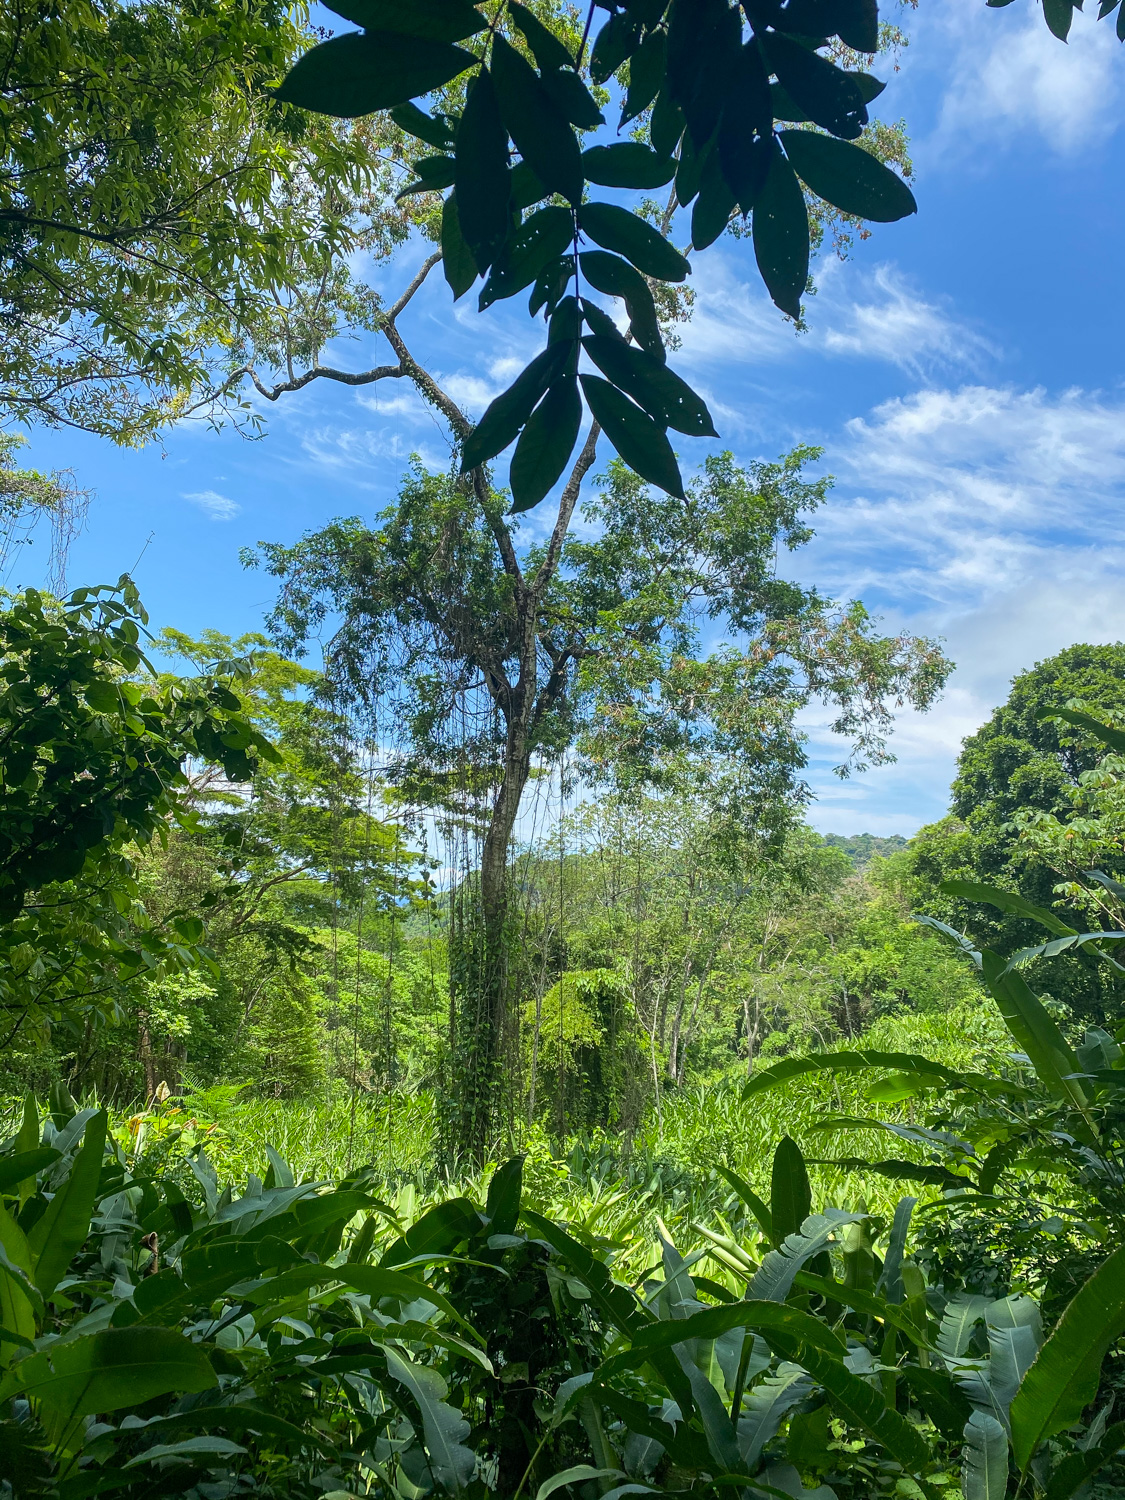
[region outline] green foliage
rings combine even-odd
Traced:
[[[439,25],[426,8],[349,11],[365,30],[326,40],[299,59],[278,90],[278,98],[327,115],[350,117],[385,109],[410,110],[411,128],[433,141],[449,121],[453,150],[429,185],[456,185],[443,210],[443,249],[465,246],[478,273],[488,278],[480,306],[514,295],[555,263],[562,268],[530,303],[552,318],[549,346],[489,409],[463,447],[466,470],[482,464],[531,427],[513,460],[511,485],[519,511],[538,503],[562,472],[577,437],[575,369],[583,348],[609,379],[582,372],[579,384],[595,421],[634,472],[673,495],[684,494],[677,461],[664,434],[665,399],[657,386],[610,369],[581,331],[587,325],[596,344],[604,314],[562,297],[572,274],[579,294],[577,262],[583,235],[609,252],[605,288],[616,294],[638,273],[657,283],[681,283],[692,269],[687,261],[642,214],[613,203],[587,200],[586,183],[643,190],[677,177],[672,209],[693,203],[692,237],[697,249],[715,240],[736,212],[751,216],[758,266],[778,307],[798,319],[808,275],[811,230],[796,165],[809,189],[843,212],[890,222],[916,210],[911,190],[876,155],[850,145],[868,122],[867,103],[883,86],[820,55],[830,41],[788,36],[789,13],[754,12],[745,36],[741,11],[722,0],[672,2],[612,13],[594,38],[587,68],[596,85],[616,78],[629,87],[622,122],[632,119],[638,140],[582,151],[577,133],[605,122],[584,81],[586,35],[575,54],[569,39],[519,6],[490,24],[468,3],[444,10]],[[875,7],[817,15],[815,30],[872,52],[880,45]],[[547,209],[570,229],[532,251],[521,214],[554,195],[567,206]],[[771,75],[811,122],[832,135],[800,130],[775,131]],[[463,78],[464,100],[438,120],[413,101]],[[446,274],[457,296],[472,284],[466,259],[457,253]],[[535,417],[531,410],[565,364],[566,374]],[[691,395],[702,416],[687,431],[713,431],[703,403]],[[638,328],[638,338],[659,362],[665,352]],[[555,321],[570,301],[565,327]]]
[[[1082,839],[1084,799],[1096,795],[1097,767],[1103,751],[1086,730],[1057,718],[1055,711],[1080,701],[1096,719],[1111,716],[1125,705],[1125,647],[1077,645],[1015,677],[1009,699],[978,732],[966,739],[953,785],[950,817],[920,832],[913,842],[907,863],[916,907],[968,933],[975,943],[1009,954],[1041,940],[1035,920],[1018,912],[1003,913],[985,904],[942,894],[941,883],[954,878],[1003,887],[1039,908],[1053,908],[1069,930],[1088,930],[1091,923],[1078,912],[1099,909],[1086,896],[1072,891],[1081,867],[1115,869],[1111,820],[1105,843],[1098,843],[1096,826],[1084,829],[1094,837],[1070,859],[1062,857],[1066,825],[1078,814],[1075,838]],[[1110,966],[1094,961],[1044,958],[1035,966],[1034,979],[1084,1020],[1098,1023],[1120,1007],[1121,980]]]

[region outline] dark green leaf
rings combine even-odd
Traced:
[[[626,209],[605,202],[584,203],[579,210],[579,223],[582,230],[599,245],[625,256],[644,274],[660,280],[682,283],[690,272],[690,264],[654,227]]]
[[[1036,921],[1059,936],[1075,936],[1076,932],[1051,911],[1034,905],[1016,893],[981,883],[956,880],[948,880],[940,882],[939,889],[943,893],[990,905],[1010,914],[1023,916]]]
[[[868,1050],[858,1051],[814,1053],[801,1057],[789,1057],[756,1073],[743,1087],[743,1099],[773,1087],[792,1078],[815,1073],[857,1072],[888,1069],[911,1072],[942,1079],[955,1087],[966,1076],[917,1054]]]
[[[571,255],[564,256],[544,269],[537,278],[529,303],[529,311],[533,317],[544,307],[549,317],[553,313],[575,273],[575,257]]]
[[[465,293],[476,279],[477,270],[473,255],[463,237],[457,208],[455,192],[448,194],[443,206],[441,241],[444,276],[454,295],[455,300]]]
[[[439,1204],[429,1210],[399,1239],[390,1246],[381,1258],[380,1268],[389,1267],[422,1255],[446,1255],[480,1230],[481,1222],[479,1213],[467,1198],[457,1197]],[[551,369],[551,362],[545,357],[553,351],[545,351],[523,372],[506,395],[510,395],[540,362],[544,361],[542,368]],[[470,443],[480,429],[482,422],[469,437]],[[504,401],[505,395],[492,404]],[[539,378],[538,373],[529,383]]]
[[[718,136],[718,161],[728,187],[745,214],[750,211],[765,181],[772,152],[772,133],[773,117],[768,79],[759,48],[751,39],[741,48],[736,62],[735,79],[724,105]]]
[[[337,36],[311,49],[297,61],[275,93],[281,100],[313,111],[348,119],[399,105],[449,82],[477,61],[468,51],[446,44],[375,31]]]
[[[809,260],[809,227],[803,192],[792,168],[775,147],[766,180],[753,211],[753,238],[756,261],[773,301],[783,311],[795,319],[800,317],[801,299],[807,285]]]
[[[393,108],[389,112],[391,119],[403,130],[442,151],[452,149],[454,138],[453,130],[445,119],[428,115],[411,101]]]
[[[621,297],[625,302],[632,334],[638,344],[661,361],[666,357],[651,290],[642,275],[624,259],[601,251],[586,251],[579,256],[579,264],[582,272],[593,287],[604,294]]]
[[[566,70],[544,72],[541,77],[543,88],[554,103],[563,118],[581,129],[590,130],[604,124],[605,120],[595,100],[580,77],[576,73]]]
[[[702,148],[712,137],[732,83],[740,49],[742,30],[739,12],[724,0],[673,0],[669,15],[667,53],[666,85],[671,99],[681,108],[697,148]]]
[[[584,394],[595,418],[622,459],[644,479],[680,498],[684,498],[683,483],[673,451],[663,430],[643,411],[612,385],[598,377],[583,374],[581,380]]]
[[[489,1184],[485,1212],[490,1222],[491,1233],[511,1234],[515,1230],[518,1220],[522,1189],[523,1157],[514,1157],[495,1170]]]
[[[731,1185],[744,1203],[748,1206],[774,1248],[779,1247],[781,1240],[775,1236],[770,1210],[764,1202],[742,1178],[732,1170],[718,1163],[715,1168]]]
[[[1069,708],[1041,708],[1035,716],[1042,720],[1060,720],[1073,726],[1085,729],[1112,751],[1117,754],[1125,754],[1125,731],[1106,725],[1093,716]]]
[[[593,146],[582,153],[582,164],[587,181],[606,186],[642,189],[659,187],[671,181],[675,171],[675,163],[670,158],[662,157],[640,142],[622,142],[607,146]]]
[[[628,88],[620,122],[622,126],[638,116],[654,102],[663,80],[665,68],[666,33],[661,30],[651,30],[647,34],[630,60]]]
[[[1075,0],[1043,0],[1044,17],[1051,32],[1060,40],[1066,42],[1073,19]]]
[[[501,119],[491,77],[483,67],[478,76],[471,82],[464,111],[458,127],[456,149],[456,194],[461,232],[479,272],[485,274],[507,239],[510,222],[511,175],[508,170],[508,136]]]
[[[493,79],[501,117],[523,158],[546,186],[576,204],[581,200],[583,185],[580,149],[574,132],[527,61],[498,34],[494,38],[491,58]]]
[[[802,1153],[790,1136],[784,1136],[775,1149],[772,1166],[770,1207],[774,1238],[783,1242],[788,1235],[799,1233],[801,1226],[812,1211],[811,1187]]]
[[[526,162],[520,161],[515,164],[511,171],[511,205],[513,209],[522,211],[550,196],[549,190],[540,181]]]
[[[676,201],[682,207],[688,206],[698,193],[705,163],[710,149],[709,145],[701,151],[697,151],[690,130],[683,135],[675,176]]]
[[[909,1364],[899,1367],[917,1404],[948,1441],[957,1443],[961,1440],[965,1424],[973,1409],[951,1376],[944,1371]]]
[[[1105,1465],[1113,1460],[1125,1446],[1125,1421],[1109,1428],[1100,1442],[1068,1455],[1059,1462],[1051,1474],[1043,1500],[1071,1500]]]
[[[111,1330],[56,1343],[15,1365],[0,1386],[0,1401],[10,1400],[13,1395],[25,1396],[64,1416],[68,1422],[93,1413],[116,1411],[128,1406],[137,1406],[154,1397],[174,1392],[197,1392],[216,1386],[217,1378],[203,1348],[170,1329],[137,1326]]]
[[[582,299],[580,305],[584,322],[590,329],[593,334],[623,343],[623,336],[611,317],[595,304],[586,299]]]
[[[41,1147],[0,1158],[0,1194],[12,1194],[25,1182],[35,1177],[38,1172],[60,1159],[60,1153],[52,1148]]]
[[[653,108],[650,123],[650,139],[654,150],[663,155],[672,155],[684,132],[686,124],[682,111],[671,100],[666,89],[662,89]]]
[[[522,513],[540,502],[562,475],[578,437],[582,412],[575,374],[565,373],[557,378],[527,421],[517,443],[510,468],[510,486],[513,498],[511,514]]]
[[[439,156],[424,158],[413,164],[418,178],[396,193],[396,200],[422,192],[436,192],[452,186],[455,176],[455,162],[451,156]]]
[[[779,29],[792,34],[818,38],[836,35],[849,47],[861,53],[873,54],[878,50],[878,8],[876,0],[788,0],[777,21]]]
[[[590,57],[590,72],[594,82],[600,84],[606,82],[636,49],[640,41],[642,28],[641,23],[625,13],[612,14],[598,34]]]
[[[860,146],[810,131],[787,130],[780,133],[782,144],[793,167],[812,192],[843,212],[876,222],[893,222],[915,212],[917,207],[913,194],[904,181]]]
[[[574,68],[574,59],[562,41],[549,31],[535,15],[517,0],[509,0],[508,13],[524,37],[535,59],[537,67],[543,72],[549,69]]]
[[[1125,1330],[1125,1247],[1117,1248],[1073,1296],[1022,1381],[1010,1408],[1012,1447],[1021,1472],[1025,1473],[1041,1443],[1079,1420],[1083,1410],[1096,1397],[1104,1356]]]
[[[577,300],[573,295],[569,295],[560,300],[551,316],[548,329],[548,344],[564,341],[572,346],[568,357],[573,361],[573,357],[576,352],[573,347],[580,334],[582,322]]]
[[[58,1188],[46,1211],[30,1230],[28,1244],[35,1261],[34,1282],[44,1297],[48,1297],[66,1273],[74,1256],[88,1237],[90,1221],[95,1205],[106,1140],[107,1114],[101,1109],[86,1125],[82,1146],[75,1157],[65,1180]]]
[[[537,211],[522,224],[493,265],[492,272],[481,292],[479,306],[482,311],[497,300],[511,296],[531,284],[548,265],[557,261],[575,235],[572,211],[558,206],[549,206]]]
[[[396,33],[412,37],[444,42],[455,42],[485,30],[488,22],[468,0],[410,0],[410,4],[403,4],[401,0],[326,0],[327,8],[367,30]]]
[[[583,339],[583,346],[611,381],[638,401],[654,419],[681,432],[697,436],[717,436],[705,403],[681,378],[645,351],[630,346],[618,337],[594,335]]]
[[[693,210],[691,224],[693,248],[698,251],[708,247],[726,230],[737,204],[735,195],[729,186],[721,169],[719,152],[713,147],[707,155],[700,181],[700,188]]]
[[[868,119],[864,90],[856,81],[856,75],[848,73],[789,37],[771,33],[761,39],[768,65],[792,100],[806,112],[809,119],[835,135],[851,139],[858,139]]]

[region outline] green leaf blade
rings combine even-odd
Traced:
[[[373,31],[336,36],[304,53],[274,93],[280,101],[339,118],[355,118],[408,102],[449,82],[477,62],[470,52],[443,42],[427,41],[390,32]]]

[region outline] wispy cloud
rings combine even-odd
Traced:
[[[1052,153],[1070,155],[1108,137],[1120,124],[1122,84],[1120,49],[1112,21],[1098,23],[1093,14],[1077,11],[1065,46],[1047,30],[1039,4],[986,9],[975,0],[943,0],[942,4],[919,14],[914,42],[907,55],[908,69],[916,62],[950,80],[941,108],[937,133],[920,155],[965,160],[996,137],[1012,139],[1031,130]]]
[[[895,266],[884,264],[870,270],[828,258],[814,268],[819,290],[806,303],[807,332],[800,336],[769,301],[758,280],[744,279],[732,256],[717,255],[709,266],[706,282],[698,287],[694,315],[682,331],[683,363],[701,367],[807,359],[814,352],[829,358],[865,359],[894,365],[918,377],[938,369],[967,368],[975,370],[996,353],[988,341],[936,299],[925,297]]]
[[[237,502],[213,490],[209,489],[203,491],[183,493],[182,498],[199,507],[212,521],[229,521],[241,512],[241,507]]]

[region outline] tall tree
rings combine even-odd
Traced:
[[[807,513],[822,501],[828,481],[803,477],[816,452],[806,448],[773,463],[740,468],[726,455],[709,460],[683,500],[650,489],[622,463],[612,462],[602,493],[584,505],[581,533],[570,534],[580,483],[569,482],[549,538],[527,546],[478,468],[467,482],[414,470],[374,531],[355,519],[335,523],[290,547],[264,544],[258,556],[283,585],[272,623],[286,649],[299,650],[329,619],[340,622],[328,647],[329,671],[356,698],[378,709],[379,738],[398,745],[393,772],[413,800],[459,804],[480,817],[480,952],[462,999],[462,1148],[479,1156],[491,1145],[502,1043],[510,1018],[505,976],[510,840],[534,761],[553,765],[574,746],[589,774],[629,785],[693,773],[724,800],[729,814],[767,833],[783,808],[801,799],[804,752],[793,716],[813,698],[831,703],[860,763],[883,758],[892,702],[930,703],[949,667],[933,642],[878,635],[860,604],[840,606],[777,575],[777,548],[796,548],[808,539]],[[714,787],[716,758],[727,768],[719,788]],[[587,468],[594,458],[592,437],[584,448]]]
[[[1014,677],[1009,697],[980,729],[965,740],[952,788],[950,816],[920,831],[909,851],[915,897],[924,910],[965,930],[978,943],[1006,953],[1040,942],[1041,930],[1035,922],[1015,912],[1004,914],[991,905],[944,894],[939,888],[945,880],[966,880],[1007,888],[1042,908],[1054,905],[1059,872],[1037,840],[1020,836],[1020,825],[1037,814],[1069,821],[1085,775],[1093,771],[1105,750],[1088,733],[1051,715],[1074,700],[1096,717],[1125,710],[1125,643],[1106,645],[1074,645]],[[1101,1018],[1125,996],[1119,977],[1088,954],[1078,961],[1040,960],[1042,984],[1086,1016]],[[1064,913],[1079,925],[1085,924],[1077,908]]]

